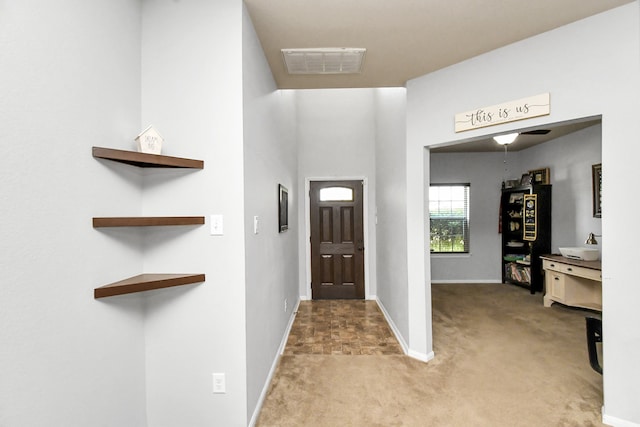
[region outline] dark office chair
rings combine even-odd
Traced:
[[[602,365],[598,359],[598,354],[596,344],[598,343],[602,343],[602,322],[600,318],[586,316],[586,326],[587,342],[589,361],[592,368],[597,372],[601,374],[603,373]]]

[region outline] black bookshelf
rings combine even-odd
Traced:
[[[525,186],[502,189],[501,198],[501,221],[502,243],[501,260],[502,282],[515,284],[529,289],[532,294],[543,291],[543,274],[540,256],[551,253],[551,185],[534,184]]]

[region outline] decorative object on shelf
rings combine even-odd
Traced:
[[[537,216],[537,194],[524,194],[524,229],[523,240],[530,241],[535,241],[537,236],[537,224],[536,220]]]
[[[592,165],[592,170],[593,204],[593,217],[601,218],[601,208],[602,186],[602,163]]]
[[[279,232],[285,232],[288,228],[288,190],[283,185],[279,184],[278,188],[279,198],[278,212],[279,222]]]
[[[509,203],[514,204],[523,205],[524,193],[520,192],[516,192],[509,195]]]
[[[564,257],[575,260],[592,261],[598,260],[600,254],[598,248],[576,247],[559,247],[560,254]]]
[[[540,168],[542,169],[530,170],[529,173],[532,177],[532,183],[537,184],[550,184],[550,169],[548,168]]]
[[[532,182],[532,176],[528,173],[524,173],[526,174],[522,174],[520,182],[521,187],[522,186],[527,186],[531,184]]]
[[[157,130],[150,125],[138,135],[135,139],[138,145],[138,151],[143,153],[154,154],[161,154],[162,146],[164,139]]]

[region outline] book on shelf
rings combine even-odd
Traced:
[[[506,277],[512,280],[522,283],[531,284],[531,275],[530,268],[527,266],[519,265],[515,263],[510,263],[505,266],[506,272]]]

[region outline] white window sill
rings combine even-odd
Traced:
[[[433,258],[444,258],[448,259],[455,258],[469,258],[471,257],[471,253],[434,253],[429,255]]]

